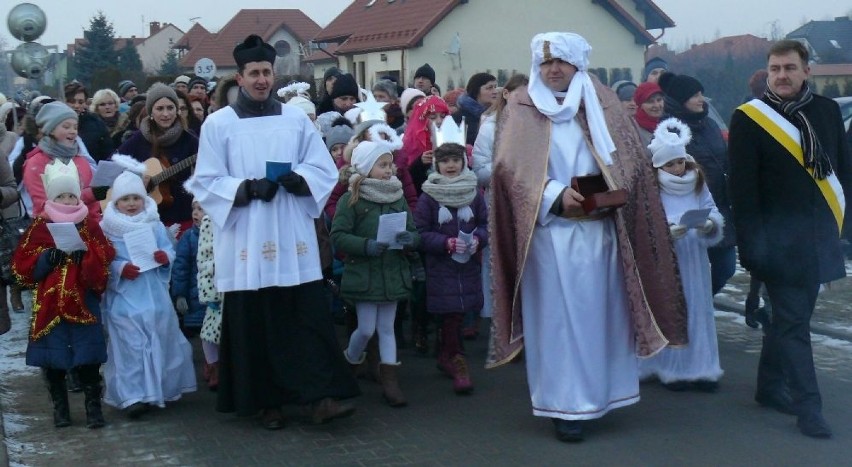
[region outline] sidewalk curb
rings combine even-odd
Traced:
[[[812,333],[823,335],[832,338],[852,342],[852,332],[829,327],[821,324],[812,322],[810,327]],[[714,305],[716,309],[723,311],[732,312],[744,315],[744,305],[743,305],[732,300],[720,297],[714,297]]]

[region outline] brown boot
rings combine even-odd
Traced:
[[[311,419],[314,424],[323,424],[329,422],[334,419],[347,417],[353,414],[355,410],[354,404],[340,403],[329,397],[313,403],[311,409]]]
[[[21,288],[17,285],[12,285],[9,287],[10,291],[10,298],[12,310],[17,313],[21,313],[25,311],[25,307],[22,300],[21,293]]]
[[[380,379],[383,391],[383,395],[388,404],[392,407],[402,407],[407,405],[407,400],[399,387],[397,371],[401,363],[398,362],[394,364],[388,364],[384,363],[380,364]]]

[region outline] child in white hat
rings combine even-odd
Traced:
[[[74,162],[65,163],[58,159],[45,166],[41,179],[46,199],[41,212],[22,236],[12,261],[13,274],[23,287],[36,289],[26,357],[26,364],[44,368],[53,405],[54,427],[70,427],[71,421],[66,382],[66,372],[73,369],[77,372],[85,394],[86,427],[94,429],[105,425],[101,407],[101,390],[100,365],[107,360],[106,343],[103,334],[100,297],[107,285],[109,274],[108,266],[116,253],[98,225],[98,216],[93,215],[81,200],[80,180]],[[49,227],[59,223],[75,226],[83,245],[63,250],[57,244]]]
[[[108,349],[109,359],[104,368],[107,389],[104,400],[109,405],[125,410],[129,418],[138,418],[153,406],[165,407],[165,402],[179,399],[183,393],[196,391],[196,383],[191,346],[179,329],[178,319],[169,294],[169,285],[175,250],[166,228],[160,220],[155,201],[147,196],[141,175],[145,166],[139,166],[135,172],[125,171],[114,180],[112,187],[112,200],[105,208],[101,228],[116,248],[116,257],[112,262],[109,286],[104,296],[105,322],[110,339]]]
[[[721,241],[724,220],[717,208],[706,184],[701,169],[685,149],[692,136],[687,125],[674,118],[660,122],[648,147],[653,154],[652,161],[656,169],[661,191],[661,198],[669,223],[687,304],[689,345],[682,348],[666,348],[652,358],[640,360],[640,377],[644,379],[655,376],[669,389],[674,391],[693,390],[715,392],[723,372],[720,367],[711,286],[710,268],[707,249]],[[687,223],[683,217],[686,212],[709,211],[704,220],[698,215],[696,221]]]
[[[346,255],[340,290],[341,298],[355,304],[359,326],[352,334],[343,355],[351,365],[357,366],[364,362],[367,343],[374,333],[378,333],[380,364],[380,378],[384,397],[391,407],[405,406],[407,402],[398,385],[397,370],[399,366],[394,330],[397,302],[408,298],[412,289],[409,258],[408,252],[416,251],[420,238],[403,194],[402,183],[396,178],[391,147],[381,141],[363,141],[354,149],[351,162],[355,172],[350,179],[350,189],[339,199],[330,234],[335,250]],[[389,244],[378,240],[377,236],[381,215],[405,213],[405,230],[396,233],[395,240],[401,249],[389,249]]]

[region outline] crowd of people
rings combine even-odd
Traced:
[[[7,102],[0,109],[5,125],[0,140],[0,206],[8,216],[31,217],[4,273],[0,331],[9,330],[8,287],[14,312],[24,312],[19,289],[34,290],[26,362],[44,369],[56,428],[72,425],[67,391],[84,391],[87,428],[105,426],[101,401],[135,418],[197,389],[190,339],[201,338],[206,386],[217,392],[216,410],[255,417],[271,431],[285,427],[284,405],[300,404],[315,424],[353,415],[360,377],[378,382],[389,407],[408,406],[399,350],[408,317],[415,351],[433,355],[458,396],[475,392],[465,340],[478,338],[489,318],[487,368],[524,359],[533,415],[551,419],[559,441],[582,441],[585,423],[640,400],[640,381],[656,380],[672,391],[718,392],[722,376],[712,300],[734,273],[737,258],[766,289],[772,312],[766,321],[755,396],[757,403],[797,417],[798,429],[812,438],[832,436],[822,411],[809,340],[809,322],[820,284],[845,276],[840,240],[844,225],[845,190],[852,190],[852,161],[837,105],[809,90],[807,51],[796,41],[779,41],[769,51],[763,89],[734,112],[728,141],[710,116],[700,80],[670,71],[661,58],[648,61],[639,84],[623,80],[606,87],[589,71],[591,45],[573,33],[544,33],[532,38],[530,74],[512,76],[501,88],[493,74],[475,73],[465,87],[441,92],[430,64],[417,68],[410,89],[388,75],[365,89],[350,75],[332,67],[325,73],[317,97],[306,82],[279,86],[274,77],[275,48],[251,35],[232,51],[239,72],[212,85],[200,77],[179,76],[171,83],[154,83],[143,93],[128,79],[93,94],[77,81],[66,86],[63,103],[42,95],[21,106]],[[345,324],[348,341],[339,343],[335,323]]]

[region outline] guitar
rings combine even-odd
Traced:
[[[164,169],[162,164],[156,157],[152,157],[143,162],[146,168],[143,177],[147,178],[146,187],[149,196],[159,205],[170,206],[174,199],[171,195],[167,185],[159,186],[179,173],[193,166],[197,159],[197,154],[194,154]],[[101,207],[104,211],[111,200],[112,191],[111,187],[107,192],[106,198],[101,201]]]

